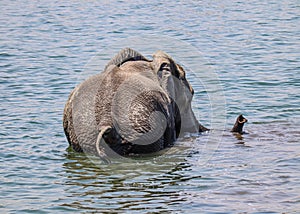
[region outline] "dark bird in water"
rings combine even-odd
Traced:
[[[237,118],[235,123],[231,131],[232,132],[234,132],[242,134],[244,133],[243,130],[244,122],[245,124],[248,120],[244,117],[242,116],[244,115],[239,115]]]

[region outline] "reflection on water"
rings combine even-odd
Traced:
[[[111,209],[126,210],[143,210],[146,208],[151,208],[159,211],[168,211],[168,205],[175,206],[181,202],[186,201],[186,196],[180,194],[178,187],[180,184],[192,179],[201,179],[201,176],[186,176],[184,171],[188,171],[191,165],[178,157],[172,156],[162,156],[146,160],[142,158],[131,163],[123,163],[117,160],[112,165],[96,165],[90,161],[90,159],[83,155],[78,157],[78,155],[71,152],[67,156],[69,162],[64,163],[63,167],[65,171],[64,177],[66,177],[63,184],[68,197],[75,197],[82,196],[82,200],[78,200],[75,202],[61,204],[64,206],[104,212],[111,212]]]
[[[226,209],[228,203],[234,203],[238,211],[241,207],[245,208],[252,204],[259,210],[283,210],[286,203],[295,205],[299,202],[296,189],[291,189],[286,194],[286,189],[290,185],[296,185],[299,180],[296,174],[292,175],[288,172],[293,170],[299,162],[299,157],[292,155],[285,156],[290,148],[283,149],[279,140],[284,137],[278,123],[274,126],[270,124],[274,129],[265,132],[261,129],[265,124],[255,126],[247,129],[248,134],[243,135],[226,132],[222,143],[209,163],[201,166],[198,161],[201,157],[201,150],[208,136],[200,136],[178,142],[179,150],[175,147],[174,151],[162,156],[155,156],[155,158],[138,158],[130,162],[125,162],[115,159],[111,165],[104,165],[83,155],[71,151],[67,153],[67,160],[63,165],[64,173],[60,174],[63,179],[62,185],[65,193],[65,199],[61,201],[61,206],[100,212],[112,212],[110,210],[147,212],[146,210],[166,211],[179,212],[193,205],[193,211]],[[279,202],[276,206],[271,208],[266,204],[270,197]],[[72,197],[76,200],[68,200]],[[290,210],[296,210],[292,206]],[[284,170],[279,167],[284,166]]]

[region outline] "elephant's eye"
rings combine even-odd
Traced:
[[[160,69],[161,71],[165,70],[163,71],[170,71],[170,65],[167,63],[162,63]]]

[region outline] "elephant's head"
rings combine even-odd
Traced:
[[[175,103],[177,109],[179,109],[181,126],[180,129],[180,133],[189,132],[194,133],[199,131],[199,123],[196,118],[192,110],[191,103],[193,97],[194,91],[192,87],[186,78],[185,70],[178,64],[167,54],[161,51],[157,51],[153,56],[152,66],[155,73],[157,74],[163,88],[166,90],[170,97]]]

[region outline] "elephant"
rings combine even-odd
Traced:
[[[208,131],[209,129],[200,124],[196,118],[192,109],[191,102],[193,97],[194,91],[191,85],[186,78],[186,74],[184,68],[178,64],[166,53],[159,50],[153,54],[153,59],[149,60],[138,52],[130,48],[125,48],[109,61],[103,72],[93,75],[74,88],[69,97],[65,105],[63,116],[63,126],[65,134],[70,146],[76,151],[98,156],[105,162],[109,162],[111,156],[117,155],[126,156],[133,154],[141,154],[154,153],[169,147],[173,147],[175,140],[187,133],[196,133]]]

